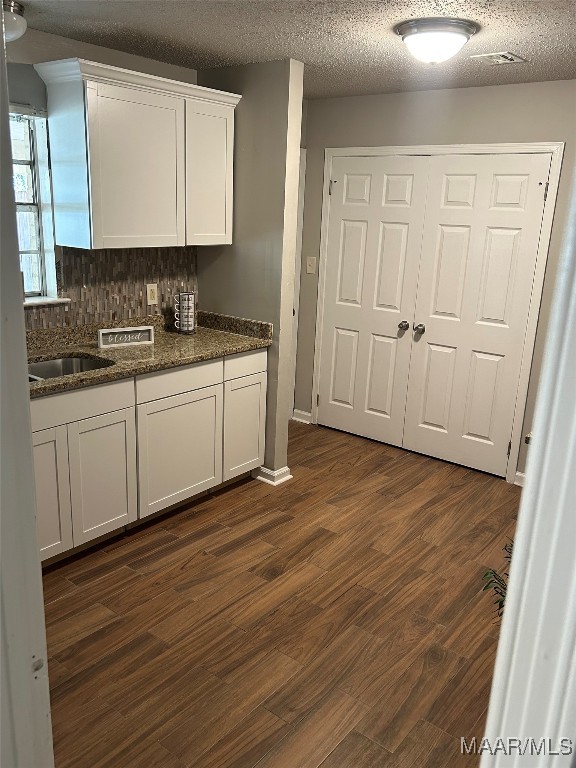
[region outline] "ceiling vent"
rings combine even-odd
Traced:
[[[490,53],[470,56],[469,58],[481,60],[487,64],[492,66],[497,65],[517,63],[526,63],[527,60],[511,52],[506,51],[504,52]]]

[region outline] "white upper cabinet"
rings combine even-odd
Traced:
[[[36,69],[47,84],[50,140],[55,217],[56,242],[61,245],[86,248],[121,248],[230,243],[232,230],[233,146],[234,108],[241,97],[219,91],[77,59],[70,59],[36,65]]]
[[[86,82],[88,143],[93,248],[105,248],[183,245],[185,241],[184,155],[184,104],[181,99],[132,87]]]
[[[233,149],[234,131],[234,111],[228,106],[188,99],[186,105],[186,238],[188,244],[220,244],[232,242]]]

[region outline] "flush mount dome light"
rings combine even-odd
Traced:
[[[428,63],[438,63],[446,61],[458,53],[472,35],[479,31],[479,25],[471,21],[452,18],[426,18],[405,21],[397,25],[393,30],[403,39],[412,55],[421,62]]]
[[[21,37],[26,31],[27,27],[27,23],[24,17],[24,8],[21,3],[11,0],[3,0],[4,22],[4,36],[6,42],[11,42]]]

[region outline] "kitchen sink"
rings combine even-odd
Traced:
[[[97,358],[73,357],[66,357],[61,358],[30,363],[28,365],[29,381],[34,381],[52,378],[84,372],[107,367],[113,365],[113,361]]]

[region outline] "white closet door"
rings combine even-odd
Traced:
[[[401,446],[403,431],[411,340],[411,332],[398,329],[402,320],[412,324],[425,209],[428,157],[339,157],[333,163],[326,261],[319,380],[318,423]]]
[[[525,334],[543,211],[545,187],[549,172],[550,155],[437,156],[429,159],[431,171],[414,323],[426,326],[423,334],[414,333],[403,447],[499,475],[505,474]]]

